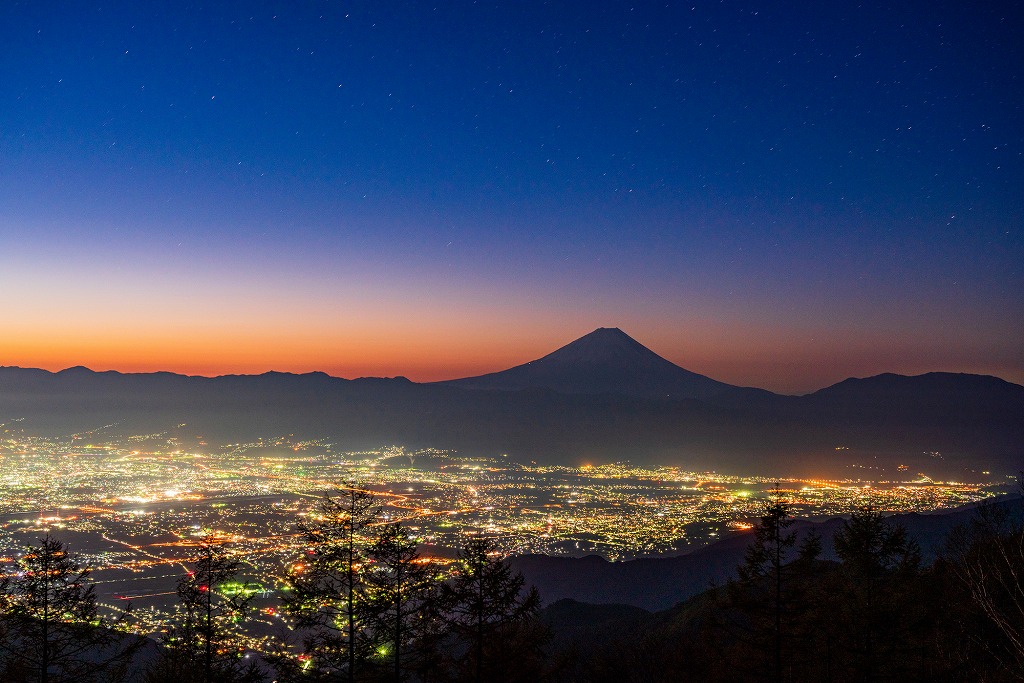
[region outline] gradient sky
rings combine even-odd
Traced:
[[[787,392],[811,391],[849,376],[936,370],[983,372],[1024,383],[1024,10],[1015,2],[785,3],[552,2],[222,1],[5,2],[0,10],[0,365],[221,373],[322,370],[341,376],[396,375],[427,381],[497,370],[541,355],[599,326],[618,326],[671,361],[721,380]]]

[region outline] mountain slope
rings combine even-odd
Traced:
[[[1020,416],[1019,409],[1024,397],[1024,387],[995,377],[960,373],[933,372],[914,376],[906,376],[888,373],[861,379],[851,378],[800,398],[804,403],[819,410],[861,416],[871,419],[882,419],[887,416],[905,414],[910,410],[920,414],[927,414],[929,419],[986,421]]]
[[[502,371],[469,378],[449,381],[443,384],[465,388],[510,391],[542,388],[568,394],[617,394],[625,396],[666,400],[689,399],[708,400],[757,394],[772,395],[767,391],[736,387],[687,370],[674,364],[651,351],[618,328],[599,328],[594,331],[539,359]]]
[[[18,428],[41,435],[70,434],[109,425],[119,434],[148,434],[186,423],[190,432],[224,444],[293,433],[308,438],[329,438],[339,449],[360,450],[388,444],[453,449],[482,456],[505,454],[520,461],[562,465],[628,460],[641,465],[671,464],[689,469],[754,474],[882,478],[895,475],[897,466],[937,478],[976,477],[972,472],[1016,473],[1024,461],[1024,387],[992,377],[939,373],[910,377],[890,375],[848,380],[804,397],[784,396],[727,385],[687,371],[657,356],[618,330],[604,328],[532,363],[502,373],[444,383],[418,384],[403,378],[340,379],[321,373],[191,377],[167,373],[127,374],[73,368],[59,372],[0,367],[0,424],[23,418]]]

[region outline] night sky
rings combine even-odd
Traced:
[[[341,376],[396,375],[427,381],[493,371],[537,357],[599,326],[617,326],[677,364],[724,381],[793,393],[813,390],[852,375],[939,370],[982,372],[1024,383],[1024,8],[1014,2],[699,2],[339,2],[5,2],[0,10],[0,365],[221,373],[322,370]]]

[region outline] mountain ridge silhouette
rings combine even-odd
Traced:
[[[59,372],[0,366],[0,424],[24,417],[23,428],[43,434],[69,434],[112,423],[129,434],[158,432],[184,422],[209,438],[241,443],[254,437],[296,433],[330,439],[339,449],[364,450],[390,444],[451,449],[482,455],[508,454],[513,459],[563,465],[629,460],[644,465],[663,464],[753,474],[809,473],[883,477],[902,464],[916,472],[959,474],[997,469],[1014,474],[1024,459],[1024,387],[992,376],[930,372],[916,376],[885,374],[841,382],[804,396],[787,396],[730,385],[687,371],[653,353],[617,328],[602,328],[531,363],[481,377],[494,386],[482,386],[477,378],[420,384],[404,378],[338,378],[319,372],[202,377],[167,373],[95,372],[79,366]]]

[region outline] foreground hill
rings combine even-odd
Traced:
[[[672,557],[656,557],[614,562],[595,556],[579,558],[532,555],[511,558],[512,565],[525,576],[528,584],[536,586],[548,605],[565,599],[590,604],[617,604],[651,611],[664,610],[701,593],[714,585],[721,586],[735,576],[736,567],[741,564],[753,534],[748,532],[739,532],[691,553]],[[890,521],[906,529],[909,536],[920,545],[924,559],[930,562],[941,549],[947,535],[955,527],[968,523],[975,514],[974,507],[949,512],[928,514],[904,514],[891,516]],[[791,529],[801,541],[811,531],[816,532],[823,541],[823,560],[836,561],[832,540],[844,521],[837,518],[822,522],[796,521]],[[1017,518],[1024,514],[1024,500],[1016,498],[998,503]]]
[[[1019,578],[1024,562],[1021,546],[1023,502],[1018,496],[986,506],[984,514],[964,509],[953,513],[883,519],[863,510],[846,523],[835,520],[815,527],[827,546],[823,556],[786,553],[778,572],[763,555],[754,554],[744,560],[745,575],[732,583],[689,587],[671,607],[667,599],[640,608],[636,602],[619,602],[627,585],[600,597],[610,602],[592,605],[569,597],[549,601],[540,616],[551,631],[551,648],[565,653],[561,680],[593,683],[631,681],[651,681],[703,683],[776,680],[799,682],[916,681],[1010,681],[1024,678],[1024,659],[1020,641]],[[900,525],[926,549],[942,546],[942,559],[927,552],[919,559],[915,544],[892,525]],[[631,581],[636,568],[624,563],[618,581]],[[744,545],[751,535],[729,540],[728,545]],[[842,554],[834,551],[842,537]]]
[[[68,434],[108,425],[117,433],[154,433],[184,423],[211,442],[236,442],[287,434],[330,439],[339,448],[358,450],[389,444],[456,449],[479,455],[507,454],[517,461],[567,464],[616,460],[761,474],[842,474],[880,478],[895,474],[898,464],[934,476],[965,476],[985,470],[1012,474],[1024,459],[1024,388],[993,377],[936,373],[914,377],[889,375],[846,381],[807,396],[795,397],[728,385],[684,370],[653,354],[619,330],[599,330],[541,360],[496,375],[444,383],[418,384],[403,378],[340,379],[321,373],[195,377],[164,373],[128,374],[73,368],[59,372],[0,367],[0,423],[15,420],[29,433]]]

